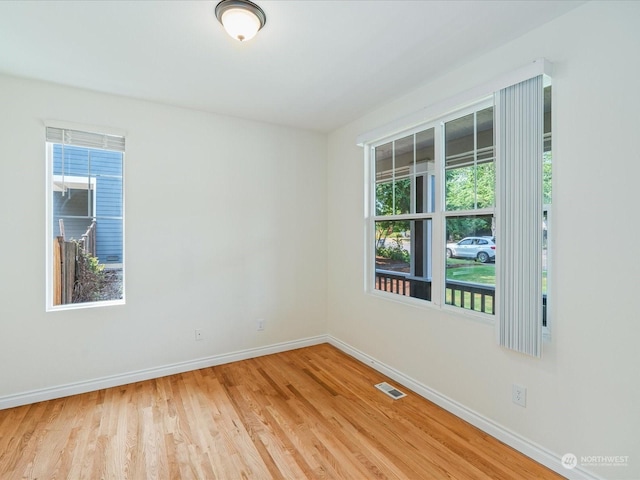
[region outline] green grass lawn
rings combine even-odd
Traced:
[[[460,259],[447,259],[447,263],[446,276],[447,280],[462,281],[495,286],[495,263],[487,263],[483,264],[472,260]],[[543,271],[542,288],[544,294],[547,290],[547,272]]]
[[[447,259],[446,279],[450,280],[461,281],[491,285],[495,285],[495,264],[489,263],[484,264],[473,261],[456,259]]]

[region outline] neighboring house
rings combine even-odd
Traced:
[[[59,219],[63,220],[65,238],[79,240],[95,219],[96,225],[96,256],[100,263],[115,267],[123,263],[123,228],[122,179],[123,155],[119,152],[57,144],[53,144],[53,228],[54,236],[61,235]]]

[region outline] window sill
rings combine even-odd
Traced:
[[[76,303],[65,304],[52,306],[48,306],[46,309],[47,312],[51,312],[64,311],[85,309],[89,308],[106,307],[121,305],[126,305],[125,299],[118,299],[120,300],[98,301],[94,302]]]

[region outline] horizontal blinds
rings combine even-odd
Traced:
[[[497,239],[499,251],[497,258],[497,310],[499,321],[499,341],[502,346],[540,358],[542,346],[542,195],[543,129],[543,79],[541,75],[500,90],[497,94],[497,113],[496,117],[497,145],[497,198],[498,218]]]
[[[107,150],[125,152],[125,137],[116,135],[88,132],[76,130],[51,127],[46,127],[46,141],[55,143]]]

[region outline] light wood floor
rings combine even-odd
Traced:
[[[560,479],[556,474],[401,386],[408,396],[394,401],[372,386],[389,379],[329,345],[316,346],[41,403],[0,411],[0,479],[208,479],[322,479],[326,478],[359,479]]]

